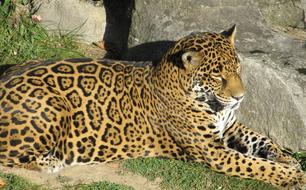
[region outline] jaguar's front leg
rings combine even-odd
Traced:
[[[299,169],[293,166],[283,164],[265,159],[247,155],[239,153],[240,152],[230,149],[226,148],[222,143],[215,140],[198,146],[190,147],[192,146],[186,147],[187,153],[189,155],[197,162],[203,162],[207,164],[210,168],[214,170],[228,175],[259,180],[269,183],[282,189],[290,190],[295,189],[304,189],[306,186],[306,173]]]
[[[250,155],[257,157],[264,158],[277,162],[296,166],[296,167],[300,168],[300,166],[296,159],[293,158],[293,157],[281,150],[281,148],[269,138],[256,132],[242,124],[236,121],[230,128],[225,131],[223,138],[226,147],[236,150],[243,154]]]

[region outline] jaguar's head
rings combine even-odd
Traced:
[[[244,96],[245,90],[240,75],[240,66],[239,59],[234,46],[234,39],[236,31],[236,27],[234,25],[233,27],[220,33],[200,33],[192,34],[178,41],[174,47],[168,53],[167,59],[179,68],[178,73],[178,80],[181,86],[187,95],[200,102],[209,104],[211,108],[217,111],[228,108],[233,109],[237,109]]]

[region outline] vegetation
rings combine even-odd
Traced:
[[[116,184],[107,182],[103,181],[105,182],[100,182],[94,183],[87,185],[81,185],[79,189],[82,190],[133,190],[133,188],[127,186],[121,185]]]
[[[260,182],[252,180],[242,180],[238,178],[226,176],[212,171],[206,167],[201,164],[193,163],[186,163],[182,161],[158,159],[154,158],[150,158],[148,159],[144,159],[128,160],[123,163],[123,167],[137,174],[143,175],[150,180],[155,180],[159,178],[162,180],[161,185],[164,189],[198,190],[202,189],[209,190],[243,190],[247,189],[256,190],[275,190],[275,188],[267,184]]]
[[[296,152],[293,154],[293,158],[294,157],[298,160],[301,165],[303,170],[306,171],[306,152],[302,152],[302,151],[300,152]]]
[[[77,36],[72,32],[63,34],[59,31],[57,35],[49,34],[43,27],[39,25],[33,20],[27,8],[29,0],[20,0],[18,1],[4,0],[0,7],[0,64],[12,64],[21,63],[27,60],[36,59],[57,59],[65,57],[79,57],[84,55],[77,50],[77,42],[76,44]]]
[[[31,183],[27,181],[22,178],[12,174],[4,174],[0,172],[0,177],[6,180],[7,183],[6,184],[5,188],[0,189],[2,190],[45,190],[42,187]]]

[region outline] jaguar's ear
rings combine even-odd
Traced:
[[[200,61],[200,56],[198,52],[190,51],[183,53],[181,58],[183,63],[184,67],[187,68],[191,66],[193,66],[199,63]]]
[[[236,27],[236,25],[233,25],[232,27],[227,30],[221,32],[221,36],[222,35],[227,38],[228,38],[231,44],[234,45],[235,43]]]
[[[185,52],[181,51],[177,52],[168,56],[167,59],[170,63],[171,62],[178,67],[182,69],[184,69],[188,68],[193,65],[197,64],[200,60],[200,56],[198,52],[190,51]]]

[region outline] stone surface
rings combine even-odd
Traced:
[[[36,14],[42,16],[41,24],[46,27],[49,31],[62,34],[69,33],[75,34],[83,41],[89,43],[97,41],[102,39],[103,37],[106,24],[106,17],[105,8],[98,6],[96,6],[92,3],[84,1],[76,0],[35,0],[33,10],[37,10]]]
[[[270,0],[268,1],[264,0],[260,0],[259,3],[259,7],[263,16],[267,22],[269,24],[278,26],[289,27],[304,27],[303,19],[304,15],[304,10],[299,7],[300,3],[300,1],[294,0]]]
[[[131,16],[134,5],[134,0],[89,0],[34,0],[33,6],[31,11],[42,17],[41,24],[51,32],[64,34],[67,33],[77,34],[80,39],[85,42],[90,43],[99,41],[103,39],[104,47],[109,53],[105,57],[117,59],[121,57],[121,53],[127,49],[127,44],[131,22]]]
[[[257,49],[264,49],[265,51],[275,49],[271,43],[266,43],[269,39],[273,40],[273,32],[267,24],[268,20],[274,23],[275,27],[290,26],[303,25],[303,10],[294,4],[289,0],[284,0],[281,2],[290,2],[285,4],[277,4],[277,0],[268,1],[264,0],[254,1],[256,0],[206,0],[202,1],[190,0],[166,1],[150,0],[136,0],[134,13],[129,42],[130,46],[137,45],[141,43],[159,40],[170,40],[177,39],[192,32],[199,31],[220,31],[234,24],[238,24],[237,46],[245,51]],[[278,22],[276,18],[272,19],[278,15],[277,17],[288,21],[292,24],[283,24]],[[283,11],[273,11],[277,5],[282,6]],[[288,14],[293,15],[290,22],[286,16]]]
[[[237,24],[238,32],[236,39],[236,44],[238,51],[244,58],[242,62],[243,79],[247,88],[247,94],[238,114],[238,118],[245,124],[269,136],[281,145],[295,151],[300,150],[306,150],[306,50],[305,45],[306,35],[304,27],[303,2],[299,0],[273,0],[269,1],[263,0],[207,0],[203,1],[189,0],[136,0],[129,41],[130,48],[122,58],[130,60],[158,60],[171,44],[176,40],[192,32],[199,31],[220,31],[227,28],[233,24]]]
[[[306,28],[306,0],[301,0],[301,2],[300,6],[304,11],[304,25]]]
[[[285,69],[281,69],[270,64],[275,64],[269,56],[265,55],[244,55],[242,61],[242,80],[244,81],[246,88],[246,93],[245,98],[238,112],[238,117],[241,122],[265,134],[280,144],[287,148],[290,148],[296,150],[305,150],[306,144],[306,129],[305,125],[306,113],[305,105],[301,104],[303,97],[305,100],[306,94],[305,82],[303,86],[299,86],[295,78],[299,76],[298,72]]]

